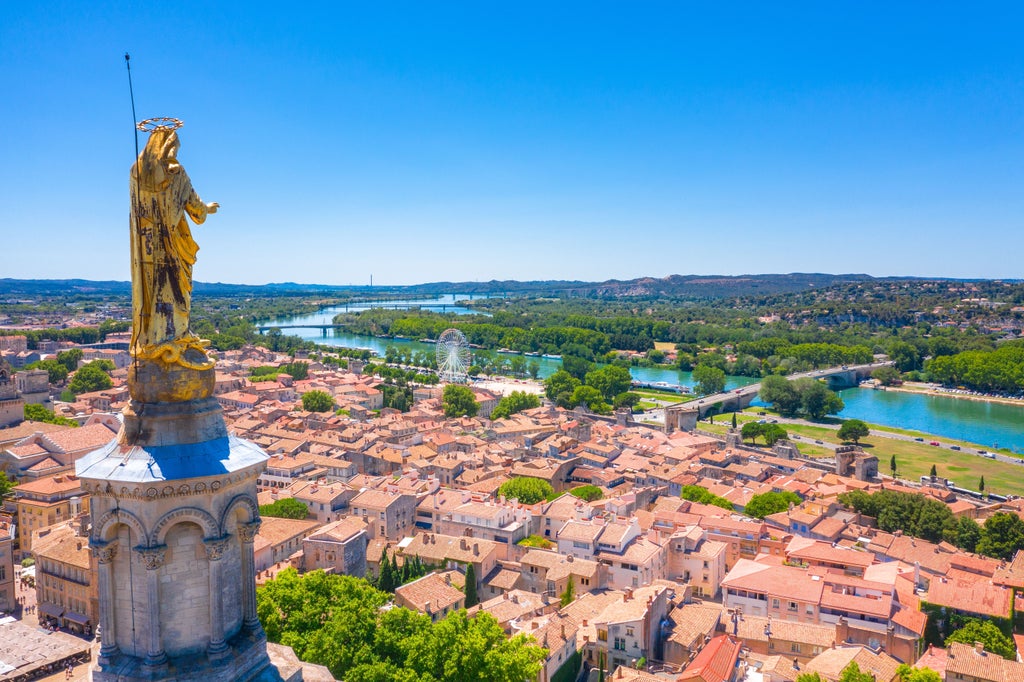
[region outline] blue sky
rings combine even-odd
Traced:
[[[518,3],[4,3],[0,10],[0,202],[4,227],[0,277],[128,279],[127,175],[135,151],[123,52],[131,52],[138,115],[183,118],[181,160],[202,197],[223,209],[193,232],[201,245],[196,280],[247,283],[283,282],[406,284],[442,280],[625,278],[674,274],[730,274],[803,271],[962,277],[1024,277],[1024,54],[1019,39],[1024,11],[1015,3]]]

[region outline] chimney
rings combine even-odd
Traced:
[[[977,654],[984,656],[985,652],[984,644],[979,641],[974,642],[974,647]]]
[[[426,601],[424,605],[424,609],[426,614],[429,615],[431,614],[431,603],[430,601]]]
[[[480,553],[479,548],[479,544],[474,542],[473,547],[473,554],[478,557]]]
[[[538,624],[536,620],[535,620],[531,622],[531,630],[534,630],[538,628]]]
[[[468,550],[468,544],[465,538],[465,537],[461,538],[460,539],[460,548],[464,551]]]

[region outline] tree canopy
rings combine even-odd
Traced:
[[[25,370],[42,369],[48,371],[48,382],[51,384],[59,384],[66,380],[69,372],[66,366],[58,361],[53,359],[48,359],[31,363],[25,366]]]
[[[744,513],[752,517],[762,519],[769,515],[785,511],[789,508],[789,504],[798,505],[802,502],[801,498],[795,493],[791,491],[776,492],[772,491],[752,496],[744,509]]]
[[[494,420],[499,419],[506,418],[521,411],[535,408],[540,406],[540,400],[536,395],[522,391],[515,391],[502,398],[492,412],[490,418]]]
[[[761,399],[772,404],[783,416],[791,417],[803,414],[812,419],[819,420],[827,415],[840,412],[845,405],[839,396],[820,381],[807,377],[791,381],[781,376],[769,376],[762,380],[760,394]]]
[[[68,387],[70,391],[76,395],[83,393],[87,393],[104,390],[111,388],[113,384],[111,378],[98,362],[90,362],[76,371]]]
[[[726,375],[723,369],[702,364],[699,364],[693,369],[692,376],[696,384],[695,389],[698,394],[703,395],[711,395],[722,392],[725,387]]]
[[[602,499],[604,496],[603,492],[600,487],[588,484],[576,487],[570,490],[569,493],[573,496],[588,502]]]
[[[39,404],[25,404],[23,410],[25,420],[49,423],[75,427],[79,425],[76,421],[57,415],[52,411]]]
[[[498,488],[498,493],[508,499],[516,499],[523,504],[531,505],[554,496],[554,490],[550,483],[541,479],[530,477],[515,477],[504,483]]]
[[[320,390],[313,390],[302,394],[301,401],[302,399],[303,410],[311,412],[327,412],[333,410],[335,403],[334,398],[327,392]]]
[[[839,428],[837,435],[842,441],[852,441],[859,444],[859,440],[870,435],[870,430],[866,423],[858,419],[846,419]]]
[[[389,599],[389,595],[370,586],[365,580],[315,571],[301,576],[289,567],[257,591],[257,610],[269,641],[290,645],[300,659],[328,666],[334,678],[355,682],[522,682],[537,676],[546,652],[524,634],[508,639],[494,617],[484,611],[470,619],[464,610],[454,612],[434,624],[427,616],[399,607],[381,610]]]
[[[272,503],[260,506],[259,511],[262,516],[291,519],[306,519],[309,513],[307,506],[302,502],[293,498],[282,498]]]
[[[733,512],[734,507],[730,501],[719,496],[715,495],[705,488],[697,485],[688,485],[682,487],[680,498],[708,505],[716,506]]]
[[[984,644],[986,650],[1010,660],[1016,660],[1016,650],[1013,640],[1008,637],[992,622],[971,618],[966,620],[963,626],[951,633],[944,643],[947,648],[954,641],[972,646],[977,642]]]
[[[456,384],[449,384],[444,387],[442,395],[442,408],[446,417],[451,418],[466,416],[472,417],[476,415],[479,410],[479,404],[470,388]]]
[[[1011,560],[1018,549],[1024,548],[1024,520],[1015,514],[1000,512],[988,518],[983,525],[976,547],[977,552],[992,557],[1007,560]]]

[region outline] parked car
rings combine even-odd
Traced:
[[[925,440],[921,437],[917,437],[913,439],[918,442],[922,442]]]
[[[960,451],[961,450],[961,446],[955,445],[950,446],[951,451],[952,450]]]
[[[817,444],[823,444],[823,441],[821,440],[815,440],[814,442]]]
[[[938,447],[941,444],[937,441],[931,441],[930,440],[929,445]]]

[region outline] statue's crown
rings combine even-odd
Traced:
[[[166,131],[173,131],[183,127],[183,121],[177,118],[165,117],[155,117],[146,119],[136,124],[136,128],[140,131],[152,133],[159,130]]]

